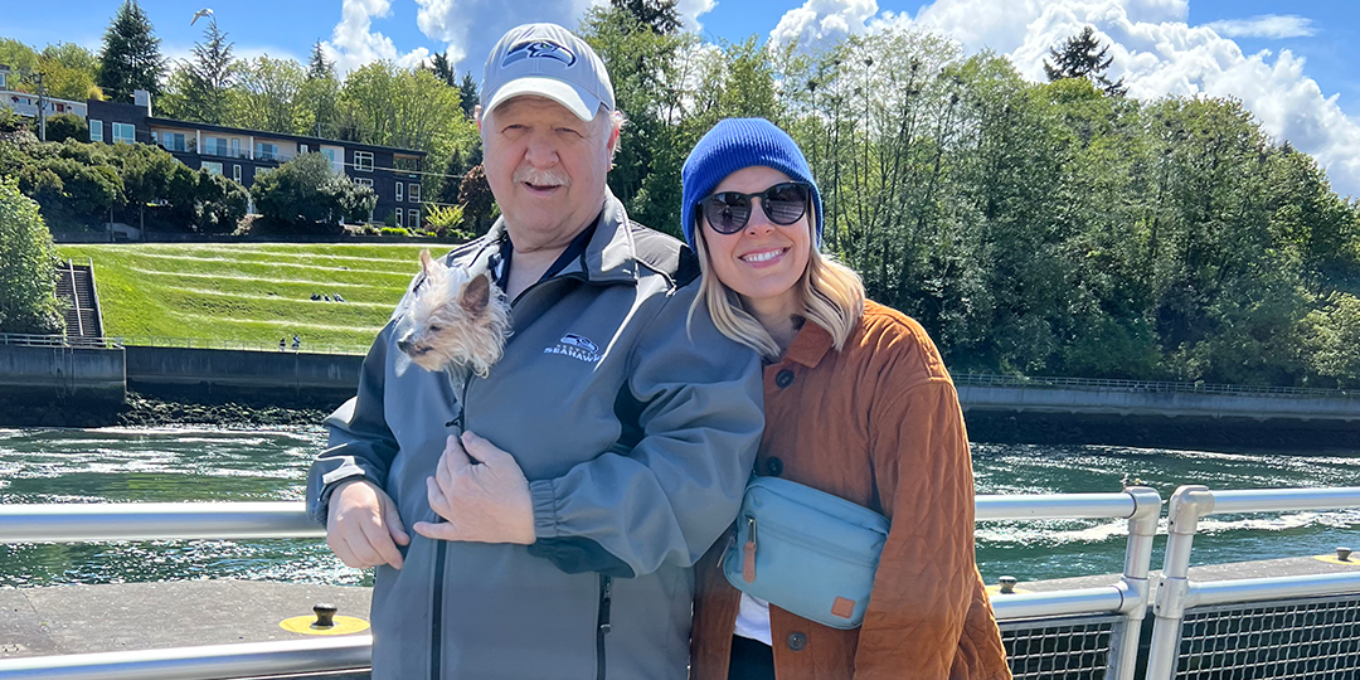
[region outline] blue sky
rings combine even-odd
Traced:
[[[1090,23],[1109,43],[1134,96],[1149,99],[1169,94],[1231,96],[1241,99],[1269,132],[1320,159],[1340,193],[1360,196],[1360,74],[1353,66],[1360,61],[1360,1],[1288,2],[1273,0],[679,0],[688,25],[708,41],[741,40],[753,34],[774,40],[833,40],[844,34],[880,30],[884,24],[911,24],[950,36],[969,52],[988,47],[1011,58],[1023,75],[1039,80],[1045,49]],[[213,7],[220,25],[236,43],[238,54],[305,57],[314,41],[321,39],[344,70],[382,57],[410,65],[437,51],[469,56],[460,64],[478,76],[483,57],[501,32],[518,23],[547,20],[574,26],[591,0],[142,0],[168,55],[182,57],[200,36],[202,25],[189,27],[190,16],[201,7]],[[8,2],[0,18],[0,37],[16,38],[37,47],[66,40],[97,48],[104,29],[120,3],[116,0],[66,0],[60,3]],[[53,6],[60,7],[61,17],[52,17]]]

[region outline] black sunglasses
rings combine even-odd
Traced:
[[[699,204],[710,226],[720,234],[733,234],[744,228],[748,223],[752,210],[752,200],[758,197],[762,208],[771,222],[783,226],[794,224],[805,215],[811,192],[811,185],[801,182],[786,182],[774,185],[763,191],[749,194],[732,191],[714,193],[700,200]]]

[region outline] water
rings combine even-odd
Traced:
[[[320,428],[252,429],[109,429],[93,430],[0,430],[0,504],[48,503],[302,500],[306,472],[311,456],[325,444]],[[1179,483],[1201,483],[1220,489],[1356,485],[1360,479],[1360,451],[1321,454],[1267,453],[1240,454],[1095,446],[973,445],[978,493],[1021,494],[1119,491],[1125,475],[1157,489],[1166,499]],[[371,574],[340,565],[320,540],[166,541],[133,543],[0,546],[0,588],[71,583],[107,583],[218,578],[371,585]],[[1126,522],[1118,520],[979,523],[977,535],[979,567],[989,582],[1006,573],[1028,580],[1118,572],[1122,569]],[[1196,539],[1194,565],[1330,553],[1336,545],[1357,545],[1360,511],[1212,517],[1203,523]],[[1160,565],[1162,539],[1158,539],[1153,565]]]

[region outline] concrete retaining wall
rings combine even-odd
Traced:
[[[1255,395],[1202,394],[1175,392],[1122,391],[1114,388],[1090,389],[1069,389],[963,385],[958,387],[959,398],[965,410],[1030,413],[1107,414],[1126,416],[1152,415],[1179,418],[1244,418],[1262,421],[1271,420],[1360,422],[1360,399],[1285,397],[1265,394]]]
[[[0,349],[0,396],[15,399],[49,400],[54,398],[77,400],[122,403],[125,398],[125,355],[122,349],[106,349],[2,345]]]
[[[310,394],[332,394],[338,397],[352,396],[356,391],[363,357],[354,355],[313,354],[302,352],[273,352],[128,346],[125,350],[127,354],[127,380],[132,388],[197,388],[212,394],[213,390],[264,395],[285,391],[291,396]]]

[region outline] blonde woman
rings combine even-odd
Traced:
[[[858,275],[818,251],[822,232],[822,202],[804,155],[786,133],[764,119],[731,119],[720,122],[695,146],[683,169],[682,229],[702,264],[702,290],[694,305],[706,305],[721,332],[763,355],[766,422],[755,472],[804,484],[873,509],[892,520],[862,627],[850,630],[833,630],[734,590],[717,566],[727,538],[715,545],[698,567],[691,677],[697,680],[904,678],[987,680],[1010,678],[998,629],[974,561],[973,478],[964,424],[953,384],[932,341],[914,320],[866,299]]]

